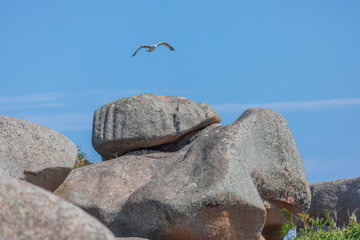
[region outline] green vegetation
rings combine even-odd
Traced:
[[[312,219],[308,214],[304,213],[300,213],[295,216],[289,212],[285,209],[282,209],[282,214],[288,221],[282,225],[281,234],[286,237],[291,230],[295,228],[294,217],[300,218],[303,226],[298,232],[300,233],[298,237],[291,239],[302,240],[360,240],[360,223],[356,222],[355,212],[353,212],[349,225],[343,228],[337,227],[334,221],[330,216],[331,212],[325,209],[324,211],[325,219],[321,218]]]
[[[82,150],[80,146],[77,146],[78,152],[78,158],[73,168],[74,169],[75,169],[86,166],[94,163],[92,162],[94,161],[90,161],[87,159],[89,159],[88,155],[84,152]]]

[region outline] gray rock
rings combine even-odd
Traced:
[[[119,236],[128,236],[124,233],[120,234],[122,230],[119,226],[119,222],[118,215],[130,195],[139,188],[144,185],[156,176],[164,174],[166,169],[171,167],[172,163],[171,159],[163,158],[160,154],[157,158],[153,155],[135,156],[131,155],[102,162],[79,168],[72,171],[64,182],[54,193],[60,197],[79,206],[108,226],[113,232]],[[121,220],[126,222],[126,218]]]
[[[181,149],[175,152],[162,152],[145,150],[134,152],[142,156],[124,156],[73,171],[55,193],[90,212],[102,221],[119,237],[142,237],[154,239],[261,239],[263,234],[267,240],[280,239],[279,230],[284,221],[281,216],[280,209],[285,207],[292,213],[302,212],[310,205],[310,191],[302,162],[294,140],[284,118],[271,110],[261,109],[249,109],[237,121],[230,125],[213,124],[191,137]],[[92,182],[87,186],[81,186],[80,182],[85,180]]]
[[[64,180],[71,170],[75,163],[77,156],[77,148],[68,138],[53,130],[41,125],[16,118],[0,115],[0,175],[10,176],[19,179],[25,180],[42,187],[50,191],[54,191]]]
[[[183,157],[186,152],[187,146],[182,151],[174,152],[163,152],[144,149],[139,151],[135,151],[128,154],[128,155],[73,170],[69,175],[66,180],[54,193],[62,198],[79,206],[97,218],[104,223],[118,236],[128,237],[133,236],[127,229],[122,229],[119,225],[126,224],[126,219],[119,215],[128,198],[137,190],[156,177],[161,177],[167,173],[173,166],[178,159]],[[220,126],[219,124],[214,124],[201,131],[198,135],[206,133],[215,127]]]
[[[197,139],[188,150],[183,158],[178,159],[177,163],[163,177],[154,179],[131,195],[122,209],[121,214],[126,221],[126,227],[131,234],[138,234],[150,238],[156,233],[154,238],[167,239],[259,239],[265,220],[265,208],[249,173],[245,168],[241,166],[241,162],[233,158],[227,136],[228,127],[218,127]]]
[[[261,232],[266,239],[280,239],[279,231],[284,221],[281,216],[281,209],[286,208],[293,213],[302,212],[310,205],[310,191],[304,168],[294,140],[285,120],[282,116],[270,110],[262,109],[249,109],[236,122],[231,125],[216,128],[196,139],[186,153],[171,170],[163,177],[154,179],[130,196],[122,211],[126,218],[130,230],[137,231],[141,228],[145,237],[150,233],[156,233],[164,238],[217,239],[259,239]],[[143,214],[144,218],[139,218],[137,214]]]
[[[263,231],[263,235],[267,240],[276,239],[280,239],[280,229],[284,222],[281,213],[281,209],[285,208],[294,213],[302,212],[309,208],[311,199],[311,195],[309,185],[300,155],[286,120],[279,114],[271,110],[258,108],[260,109],[250,109],[244,112],[238,120],[232,125],[239,132],[231,134],[236,137],[237,153],[233,156],[240,155],[243,162],[251,172],[252,179],[257,188],[266,208],[266,220]]]
[[[312,195],[312,199],[310,208],[308,212],[312,218],[325,218],[323,210],[326,209],[332,211],[331,217],[335,218],[336,214],[336,225],[340,227],[344,226],[349,224],[349,217],[354,213],[358,221],[360,220],[360,177],[350,179],[344,179],[326,182],[310,183],[310,186]]]
[[[211,124],[220,122],[220,118],[216,112],[208,105],[204,103],[197,103],[185,98],[173,96],[160,96],[153,94],[142,94],[142,95],[125,98],[107,104],[95,111],[93,125],[92,144],[95,149],[105,160],[117,157],[132,150],[157,146],[175,142],[186,134],[206,127]]]
[[[0,176],[0,235],[2,239],[17,239],[21,240],[34,239],[94,239],[115,239],[112,233],[96,219],[74,205],[60,199],[49,192],[26,182],[12,178]]]

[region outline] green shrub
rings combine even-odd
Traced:
[[[281,233],[283,237],[287,236],[291,230],[295,228],[294,222],[293,219],[293,214],[289,213],[287,209],[283,208],[281,211],[282,214],[285,219],[287,219],[287,221],[282,225],[281,229]]]
[[[301,219],[303,227],[298,231],[301,235],[293,239],[298,240],[360,240],[360,223],[357,222],[356,219],[351,221],[348,226],[341,229],[337,227],[332,218],[330,217],[331,211],[325,209],[324,212],[325,216],[325,220],[321,218],[312,219],[308,214],[304,213],[297,214],[296,217]],[[284,237],[295,227],[294,220],[294,215],[289,212],[285,209],[282,209],[282,214],[287,221],[283,225],[281,229],[281,233]],[[328,226],[327,230],[323,230],[325,226]]]
[[[74,169],[75,169],[86,166],[92,164],[93,164],[93,162],[88,160],[88,155],[84,152],[82,151],[81,146],[77,146],[78,152],[77,158],[78,158],[73,168]]]

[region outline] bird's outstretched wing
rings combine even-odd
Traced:
[[[151,48],[151,46],[149,45],[145,45],[145,44],[141,46],[136,50],[132,56],[133,58],[135,56],[138,51],[142,48]]]
[[[165,42],[161,42],[161,43],[156,44],[156,46],[163,45],[167,47],[172,51],[174,51],[174,48],[169,44]]]

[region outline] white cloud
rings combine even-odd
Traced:
[[[277,110],[321,110],[338,108],[342,108],[352,106],[360,106],[360,98],[349,98],[345,99],[320,100],[312,101],[301,101],[279,102],[263,103],[255,104],[257,103],[251,104],[242,104],[234,103],[220,104],[216,104],[210,105],[218,112],[240,112],[245,110],[249,108],[267,108]]]
[[[13,96],[0,96],[0,109],[3,110],[19,111],[20,110],[42,108],[50,108],[67,106],[71,105],[75,102],[80,102],[84,99],[89,102],[102,106],[104,104],[126,97],[130,97],[135,95],[139,95],[145,93],[153,93],[161,95],[180,95],[184,94],[195,93],[195,89],[194,91],[171,90],[167,88],[157,88],[146,88],[142,89],[140,88],[119,90],[117,91],[103,91],[99,90],[78,92],[76,94],[72,94],[61,92],[54,92],[38,94],[33,94]]]
[[[47,102],[62,99],[63,99],[67,96],[64,93],[60,92],[54,92],[50,93],[38,94],[33,94],[18,96],[9,96],[3,97],[5,96],[0,96],[0,104],[6,104],[25,103],[32,103]]]
[[[64,102],[68,96],[64,93],[60,92],[51,92],[53,93],[35,94],[31,94],[19,96],[0,96],[0,109],[3,110],[17,111],[27,109],[48,108],[61,107],[68,105]]]
[[[12,115],[15,117],[29,121],[37,123],[58,131],[70,131],[87,130],[91,130],[92,126],[93,114],[85,113],[60,113],[62,114],[48,115],[32,115],[26,114]]]
[[[24,110],[27,109],[35,109],[48,108],[63,107],[68,105],[67,103],[61,102],[59,103],[48,103],[30,104],[19,104],[21,103],[15,104],[11,104],[3,106],[0,105],[0,109],[6,111],[11,111],[11,112]]]

